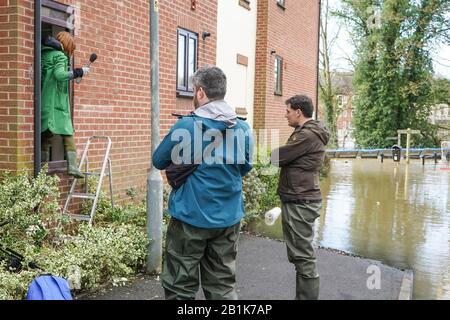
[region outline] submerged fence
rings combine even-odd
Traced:
[[[386,158],[394,158],[395,149],[389,149],[338,149],[326,150],[326,156],[329,158],[359,158],[363,159],[368,158],[368,159],[373,158],[377,159],[378,158],[382,161]],[[413,148],[409,149],[409,159],[421,159],[424,165],[426,159],[433,159],[436,164],[438,160],[443,160],[448,162],[450,159],[450,144],[446,142],[446,144],[441,147],[443,148]],[[401,158],[406,159],[406,149],[399,150]]]

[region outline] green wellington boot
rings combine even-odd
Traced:
[[[73,151],[68,151],[67,153],[66,151],[67,166],[67,170],[68,174],[78,179],[84,178],[84,175],[78,170],[77,161],[77,153]]]
[[[319,277],[315,278],[309,278],[301,277],[303,276],[297,274],[296,277],[296,300],[318,300],[319,296],[319,292],[320,282]]]

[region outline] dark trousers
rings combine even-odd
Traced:
[[[237,299],[235,287],[236,282],[235,276],[237,249],[237,242],[239,237],[240,223],[230,227],[210,229],[195,227],[171,217],[167,232],[166,241],[166,247],[162,273],[161,277],[166,299],[171,300],[195,299],[196,294],[199,289],[200,280],[206,300],[233,300]]]
[[[289,262],[293,263],[296,269],[296,299],[301,300],[316,300],[319,296],[319,276],[316,264],[316,257],[312,243],[314,238],[314,224],[316,219],[320,216],[321,202],[299,203],[286,203],[282,202],[282,224],[284,239],[287,247],[287,251]]]
[[[50,146],[50,140],[53,136],[53,132],[52,134],[49,130],[44,131],[46,132],[41,133],[41,152],[49,152]],[[63,139],[64,147],[65,152],[76,152],[76,148],[73,135],[61,135]]]

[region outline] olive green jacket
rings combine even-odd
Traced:
[[[64,52],[43,45],[42,50],[42,85],[41,108],[41,132],[48,130],[55,134],[68,135],[73,135],[74,130],[72,124],[70,112],[69,97],[69,83],[68,58]]]

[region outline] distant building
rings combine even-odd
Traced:
[[[346,149],[350,149],[354,148],[355,142],[352,136],[353,128],[352,124],[354,112],[353,102],[354,100],[354,92],[352,84],[353,76],[353,72],[338,72],[336,71],[331,74],[332,79],[332,83],[337,92],[336,101],[337,99],[337,111],[338,113],[336,122],[337,128],[338,144],[338,148]],[[325,119],[325,109],[323,105],[319,105],[319,119]]]
[[[449,128],[450,126],[450,108],[449,104],[447,104],[441,103],[443,104],[438,104],[432,107],[431,109],[431,113],[429,119],[430,122],[434,124],[442,126],[443,127],[438,129],[438,135],[441,140],[450,140],[450,130],[443,128],[445,127]]]

